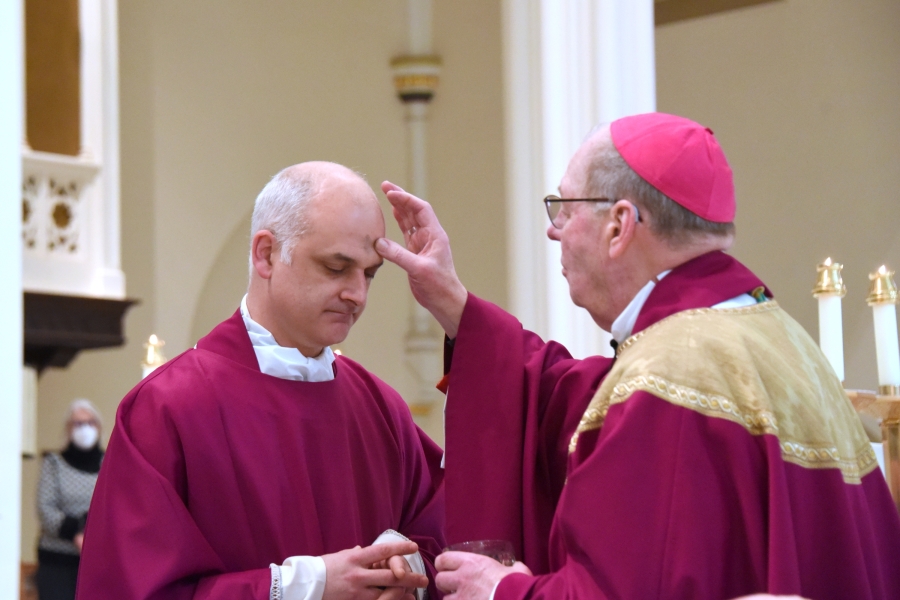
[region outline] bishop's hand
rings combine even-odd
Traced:
[[[399,266],[407,272],[411,290],[417,301],[433,315],[450,338],[455,338],[466,302],[468,293],[455,272],[448,236],[441,226],[431,206],[426,202],[408,193],[398,186],[386,181],[381,187],[393,209],[393,214],[404,236],[405,247],[385,238],[379,239],[375,247],[381,256]]]
[[[507,567],[490,557],[472,553],[449,551],[437,556],[435,565],[439,571],[435,580],[437,587],[445,593],[444,600],[488,600],[495,587],[502,578],[513,573],[532,575],[530,570],[524,563],[516,562],[512,567]]]

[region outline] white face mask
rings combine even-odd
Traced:
[[[71,441],[79,448],[83,450],[91,449],[97,443],[99,435],[98,427],[88,424],[81,424],[72,429]]]

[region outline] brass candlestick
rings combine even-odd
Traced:
[[[813,296],[817,298],[823,295],[834,295],[844,297],[847,291],[845,285],[843,284],[841,272],[844,266],[840,263],[833,263],[830,257],[817,266],[817,282],[812,292]]]
[[[880,425],[884,458],[885,477],[896,507],[900,510],[900,396],[893,394],[889,395],[861,390],[847,390],[847,394],[857,412],[874,418]]]
[[[898,300],[898,291],[895,283],[893,279],[895,272],[887,269],[883,264],[876,272],[868,274],[871,282],[869,293],[866,299],[868,305],[872,306],[880,304],[897,304]]]

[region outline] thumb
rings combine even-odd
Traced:
[[[385,259],[397,265],[409,273],[411,270],[415,269],[418,259],[416,255],[409,251],[399,244],[386,238],[381,238],[376,241],[375,246],[376,251]]]

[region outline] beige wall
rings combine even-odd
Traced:
[[[141,344],[151,332],[165,339],[169,358],[189,347],[215,323],[233,313],[246,287],[249,215],[256,193],[279,168],[302,160],[323,159],[344,163],[368,175],[372,187],[389,178],[404,185],[407,165],[403,107],[394,94],[389,60],[406,49],[406,0],[368,0],[342,4],[321,0],[264,2],[143,0],[119,3],[122,145],[122,249],[128,296],[142,301],[126,316],[127,345],[120,349],[81,353],[67,370],[48,370],[39,382],[39,447],[50,450],[64,444],[61,419],[71,398],[85,396],[97,403],[107,422],[107,436],[120,398],[140,379]],[[502,121],[499,2],[463,1],[435,3],[435,50],[445,60],[441,84],[431,110],[428,156],[431,197],[457,246],[457,270],[475,292],[505,304]],[[369,307],[341,349],[408,396],[414,384],[401,357],[411,297],[404,275],[390,264],[380,271],[371,291]],[[39,460],[25,461],[22,559],[33,559],[37,528],[33,506]],[[437,439],[442,439],[439,408],[421,423]],[[388,235],[399,239],[396,224],[389,223]]]
[[[810,293],[815,280],[815,266],[829,256],[845,265],[844,279],[849,292],[844,300],[846,380],[849,387],[873,389],[877,384],[871,310],[864,304],[868,288],[867,274],[883,263],[900,270],[900,203],[896,194],[900,186],[900,45],[900,4],[895,0],[784,0],[657,28],[656,41],[658,109],[691,117],[714,129],[734,168],[738,200],[737,241],[733,253],[766,280],[783,306],[817,338],[817,305]]]

